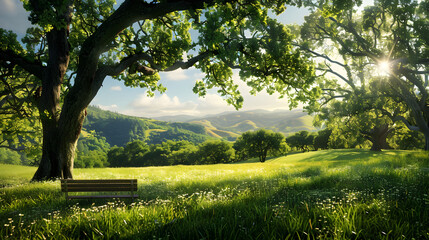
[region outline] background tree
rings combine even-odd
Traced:
[[[199,148],[191,143],[189,142],[180,146],[180,148],[174,149],[168,156],[168,160],[170,165],[179,165],[177,164],[190,165],[195,164],[199,161],[199,157],[198,152]]]
[[[195,164],[195,159],[178,159],[178,156],[172,157],[173,153],[182,149],[196,148],[195,145],[188,141],[180,140],[182,141],[175,141],[169,140],[158,144],[153,144],[149,146],[149,151],[144,157],[144,162],[141,166],[164,166],[176,164],[181,164],[188,163],[188,161],[192,161],[192,164]]]
[[[383,110],[387,108],[391,109],[395,108],[400,109],[400,105],[393,106],[389,108],[388,103],[392,104],[392,102],[385,98],[376,96],[369,96],[361,98],[354,96],[348,96],[340,101],[336,100],[332,100],[328,103],[320,107],[314,123],[317,127],[323,124],[331,128],[340,121],[342,125],[346,125],[342,129],[346,132],[360,135],[371,142],[371,150],[378,151],[391,148],[387,141],[387,136],[392,132],[394,124],[390,118],[383,114]]]
[[[323,11],[316,11],[306,18],[306,22],[301,30],[301,36],[304,41],[298,44],[301,48],[312,56],[323,60],[317,69],[325,73],[331,73],[343,83],[335,83],[326,78],[322,78],[322,89],[325,97],[322,101],[322,105],[336,99],[346,100],[356,98],[355,104],[370,99],[377,94],[392,101],[401,106],[397,107],[375,104],[370,110],[362,106],[357,113],[371,112],[375,108],[382,112],[383,117],[388,117],[393,121],[403,121],[412,130],[419,130],[425,135],[426,141],[425,150],[429,150],[429,132],[428,121],[429,117],[428,100],[428,66],[429,62],[428,41],[428,1],[382,1],[375,1],[374,6],[365,8],[362,15],[357,14],[354,10],[348,10],[330,15]],[[371,136],[374,148],[378,149],[377,145],[382,145],[382,141],[379,136],[385,135],[391,125],[386,126],[387,120],[373,129],[364,131],[367,137]],[[382,73],[378,79],[370,75],[375,72]],[[373,112],[375,119],[379,119],[381,114]],[[378,88],[370,89],[369,83]],[[406,105],[406,111],[402,110],[402,105]],[[325,52],[319,52],[323,45]],[[339,53],[339,58],[331,53]]]
[[[336,149],[353,148],[370,148],[370,143],[364,138],[362,134],[360,134],[357,128],[351,128],[340,119],[336,119],[336,121],[331,121],[326,127],[332,131],[330,137],[329,136],[328,148]]]
[[[17,42],[13,33],[1,31],[0,66],[2,70],[9,69],[8,78],[2,80],[9,81],[25,72],[31,76],[32,81],[25,81],[24,85],[28,88],[27,99],[33,97],[43,129],[43,142],[41,162],[32,180],[56,178],[73,178],[72,172],[76,145],[86,114],[86,109],[102,85],[107,76],[124,81],[125,85],[147,88],[150,95],[156,90],[165,90],[158,82],[160,71],[172,71],[180,68],[185,69],[194,66],[206,74],[203,80],[196,83],[193,91],[203,96],[207,89],[216,87],[227,102],[237,107],[241,106],[243,100],[237,89],[237,84],[232,81],[232,69],[240,68],[240,77],[256,92],[265,89],[270,93],[277,91],[284,95],[298,94],[295,89],[307,89],[311,86],[313,70],[310,63],[291,46],[292,34],[274,19],[267,16],[271,9],[278,14],[285,9],[285,3],[301,5],[302,1],[292,1],[272,0],[260,2],[251,0],[221,1],[212,0],[192,1],[144,1],[126,0],[115,9],[112,0],[90,1],[54,1],[24,0],[24,6],[30,13],[30,20],[36,27],[27,32],[25,49]],[[198,39],[191,39],[189,29],[195,29],[199,34]]]
[[[343,51],[341,51],[344,36],[340,34],[338,29],[329,20],[324,18],[321,11],[316,11],[306,18],[306,22],[301,29],[301,42],[296,44],[319,62],[317,69],[319,73],[318,79],[322,92],[322,97],[305,108],[311,113],[318,113],[316,120],[316,125],[324,124],[337,118],[347,124],[348,129],[353,129],[367,139],[373,143],[371,149],[379,151],[383,148],[390,148],[386,141],[387,134],[391,132],[393,123],[387,116],[382,113],[385,111],[395,111],[400,108],[395,104],[389,104],[389,100],[385,97],[380,96],[376,82],[381,80],[373,75],[378,69],[366,59],[361,59],[354,56],[349,56]]]
[[[77,145],[77,156],[75,162],[75,167],[80,168],[103,167],[109,166],[108,162],[108,158],[107,154],[110,148],[110,146],[106,141],[104,137],[97,135],[94,131],[85,134],[86,136],[80,138],[80,140]]]
[[[232,148],[232,144],[228,142],[220,140],[213,140],[211,141],[207,141],[198,146],[198,163],[201,164],[208,164],[227,163],[232,161],[233,159],[234,153],[234,149]]]
[[[326,129],[318,131],[316,136],[314,137],[313,144],[315,150],[322,149],[328,149],[329,143],[329,139],[333,130],[326,128]]]
[[[9,149],[4,148],[0,148],[0,163],[3,164],[9,164],[20,165],[22,164],[21,159],[21,155],[16,152]]]
[[[267,156],[270,151],[279,151],[281,147],[284,140],[284,136],[280,133],[276,133],[270,130],[261,129],[256,131],[249,131],[242,134],[236,141],[233,146],[234,150],[235,149],[240,160],[243,160],[249,157],[258,157],[260,162],[265,162]]]
[[[301,131],[300,131],[286,138],[286,141],[290,146],[303,151],[309,151],[313,144],[314,138],[315,138],[314,134],[311,133],[305,130]]]
[[[127,157],[126,162],[127,160],[126,166],[130,166],[134,167],[143,166],[144,164],[144,155],[150,151],[150,147],[144,142],[140,140],[135,140],[133,141],[128,143],[124,148],[124,153]]]
[[[423,149],[424,147],[425,142],[424,141],[424,136],[422,132],[409,130],[405,125],[406,124],[398,124],[394,131],[393,141],[394,147],[395,148],[407,150]]]
[[[124,148],[122,147],[112,146],[114,147],[111,147],[107,154],[107,157],[109,164],[110,167],[120,167],[125,166],[126,161],[127,157],[124,153]]]

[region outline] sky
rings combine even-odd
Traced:
[[[204,115],[221,113],[227,111],[235,111],[235,108],[227,104],[215,90],[208,91],[206,97],[199,97],[193,93],[192,89],[196,81],[201,79],[205,76],[197,69],[192,68],[185,70],[177,70],[172,72],[160,73],[161,80],[160,81],[168,90],[163,93],[156,93],[154,97],[148,97],[144,88],[132,88],[124,86],[122,82],[117,81],[110,78],[106,78],[101,89],[91,103],[91,105],[99,106],[100,108],[128,115],[143,117],[154,117],[180,115],[205,116]],[[25,34],[26,29],[31,26],[27,19],[28,13],[23,9],[22,4],[19,0],[0,0],[0,27],[5,29],[14,31],[18,36],[18,38],[22,38]],[[254,96],[249,94],[250,89],[239,79],[237,70],[234,73],[234,81],[240,86],[239,89],[244,99],[243,108],[239,111],[246,111],[258,109],[273,110],[285,110],[289,109],[288,103],[286,99],[280,99],[278,94],[269,95],[265,92],[261,92]],[[285,24],[302,24],[305,16],[310,12],[306,9],[293,7],[291,6],[276,19]]]

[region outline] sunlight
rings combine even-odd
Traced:
[[[390,61],[386,60],[382,60],[378,62],[377,67],[379,71],[379,74],[382,75],[386,76],[390,74],[391,69],[391,65]]]

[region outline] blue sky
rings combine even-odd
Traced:
[[[130,88],[123,85],[122,82],[107,78],[99,92],[90,105],[96,105],[104,109],[135,116],[146,117],[156,117],[170,115],[179,115],[184,114],[189,115],[200,116],[236,110],[231,106],[228,106],[224,100],[216,93],[216,90],[209,91],[207,95],[202,99],[193,93],[192,88],[197,80],[202,79],[204,76],[198,69],[193,68],[186,70],[177,70],[173,72],[161,73],[161,83],[168,88],[166,92],[162,94],[158,93],[152,98],[146,96],[146,90],[141,88]],[[22,4],[19,0],[0,0],[0,27],[8,30],[12,30],[17,33],[19,38],[24,36],[26,30],[30,25],[27,19],[27,12],[23,9]],[[288,109],[288,104],[286,99],[279,99],[277,94],[269,95],[264,92],[259,93],[255,96],[249,95],[249,88],[239,80],[238,73],[235,71],[234,78],[240,86],[240,91],[244,98],[244,105],[241,111],[260,109],[273,110]],[[304,21],[304,16],[309,14],[308,10],[294,7],[289,7],[286,11],[276,18],[281,22],[287,24],[291,23],[300,24]]]

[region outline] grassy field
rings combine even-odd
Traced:
[[[67,203],[60,191],[59,181],[39,183],[28,183],[36,168],[10,165],[0,165],[0,237],[18,239],[206,239],[429,239],[429,154],[417,151],[394,151],[372,152],[365,150],[329,150],[314,152],[302,153],[271,159],[264,163],[253,161],[242,163],[218,165],[101,169],[75,169],[75,179],[138,178],[140,199],[134,202],[125,202],[111,199],[94,201],[74,200]]]

